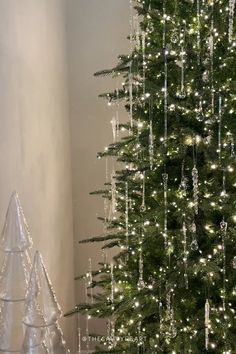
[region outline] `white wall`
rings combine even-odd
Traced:
[[[121,83],[122,79],[116,80],[109,78],[96,78],[92,75],[98,70],[110,68],[116,65],[118,55],[127,53],[129,49],[129,41],[126,39],[129,33],[129,0],[70,0],[68,11],[68,45],[69,61],[70,107],[72,146],[73,205],[74,217],[74,230],[76,245],[75,249],[76,271],[78,275],[84,274],[88,268],[88,258],[91,257],[95,269],[98,261],[102,261],[100,245],[79,245],[78,241],[89,237],[98,235],[103,232],[103,227],[101,222],[96,219],[98,215],[103,216],[103,202],[101,197],[90,196],[89,192],[102,188],[105,181],[105,161],[96,159],[97,152],[102,151],[106,145],[112,141],[112,134],[110,121],[113,113],[113,108],[107,107],[107,103],[97,96],[101,93],[114,89]],[[77,300],[82,303],[85,299],[83,285],[81,281],[77,286]],[[127,116],[121,109],[120,120],[127,120]]]
[[[31,230],[34,243],[34,249],[39,249],[43,256],[59,301],[65,311],[69,309],[74,305],[73,283],[73,245],[70,146],[67,79],[67,67],[65,39],[64,17],[66,0],[0,0],[0,225],[3,225],[5,213],[10,195],[15,188],[18,192]],[[74,334],[71,319],[64,321],[64,330],[67,341],[73,349],[72,337]]]
[[[70,0],[68,11],[68,37],[70,100],[71,133],[72,139],[72,165],[73,187],[74,225],[75,241],[97,235],[103,231],[102,223],[97,220],[97,215],[103,216],[103,203],[102,198],[88,195],[90,192],[102,188],[105,181],[105,161],[97,160],[97,152],[102,151],[106,145],[112,142],[111,120],[113,109],[107,106],[107,102],[97,97],[100,93],[115,89],[123,81],[109,78],[95,78],[92,74],[102,69],[111,68],[116,65],[118,55],[127,53],[129,49],[129,41],[126,39],[129,33],[129,0]],[[77,245],[75,249],[76,267],[77,274],[83,274],[87,269],[89,256],[93,258],[94,263],[101,259],[100,245],[93,246],[89,245]],[[80,301],[84,301],[84,293],[79,286],[79,294],[77,291],[77,297]],[[127,119],[127,115],[121,110],[120,119]]]

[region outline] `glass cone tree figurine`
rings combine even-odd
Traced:
[[[130,53],[119,57],[119,64],[110,70],[100,71],[97,75],[123,76],[123,85],[118,91],[101,94],[115,112],[123,100],[129,116],[127,124],[118,124],[119,136],[98,158],[105,157],[110,170],[106,171],[105,189],[95,192],[105,197],[104,236],[91,238],[85,242],[101,241],[103,248],[120,247],[114,259],[112,283],[106,263],[93,273],[93,287],[99,287],[100,291],[94,298],[94,304],[81,304],[75,308],[89,315],[112,319],[114,339],[112,344],[102,345],[97,349],[96,353],[158,353],[173,354],[236,353],[236,157],[235,153],[236,119],[236,51],[235,0],[130,0]],[[116,340],[116,336],[132,340]],[[110,183],[108,177],[115,168]],[[119,164],[116,169],[115,159]]]
[[[0,280],[0,352],[20,352],[24,336],[24,330],[22,322],[24,311],[24,303],[29,280],[31,265],[27,250],[31,245],[31,240],[26,222],[17,193],[15,191],[11,197],[7,213],[4,227],[1,236],[0,245],[0,249],[3,254],[3,264],[1,265]]]
[[[57,323],[62,314],[54,292],[41,256],[38,250],[35,254],[32,271],[30,277],[29,285],[25,302],[25,309],[23,321],[26,327],[26,331],[22,350],[21,354],[41,354],[45,353],[54,354],[64,354],[68,353],[61,329]]]

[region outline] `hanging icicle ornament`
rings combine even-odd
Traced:
[[[128,186],[128,182],[126,182],[125,185],[125,221],[126,237],[126,245],[128,251],[129,249],[129,199]]]
[[[199,247],[196,235],[197,233],[196,225],[194,221],[191,226],[192,240],[192,241],[190,245],[191,250],[194,251],[198,251],[199,249]]]
[[[234,269],[236,269],[236,257],[235,255],[232,261],[233,270]]]
[[[114,265],[112,261],[110,267],[110,271],[111,289],[111,294],[110,298],[111,302],[111,312],[115,311],[114,310],[114,302],[115,286],[114,269]],[[116,346],[115,331],[115,320],[113,315],[112,314],[112,318],[110,321],[111,340],[111,348],[113,348]]]
[[[176,325],[175,314],[173,305],[172,303],[171,306],[171,311],[170,315],[171,319],[170,326],[170,332],[171,338],[175,338],[176,337],[178,332],[177,331]],[[173,303],[173,301],[171,302]]]
[[[153,126],[153,97],[151,94],[149,101],[149,156],[150,166],[150,170],[153,170],[154,158],[154,143]]]
[[[184,166],[184,162],[182,163],[181,176],[181,181],[179,187],[179,192],[181,193],[181,197],[186,197],[187,190],[188,184],[188,180],[186,176],[185,175]]]
[[[202,100],[200,98],[199,104],[199,108],[198,106],[197,112],[196,119],[201,122],[204,120],[204,116],[202,104]]]
[[[167,173],[163,173],[162,176],[163,180],[164,192],[164,230],[163,237],[164,235],[165,246],[167,246],[168,228],[167,229],[168,213],[168,175]]]
[[[160,329],[160,333],[164,332],[163,331],[163,321],[164,323],[163,316],[163,307],[162,298],[161,287],[160,285],[159,294],[159,317]]]
[[[169,327],[166,333],[166,337],[168,341],[169,342],[171,338],[175,338],[177,334],[176,322],[174,316],[173,299],[173,295],[172,291],[168,291],[167,297],[166,314],[166,319],[168,322],[168,327]]]
[[[189,286],[188,277],[188,259],[187,242],[187,230],[185,220],[183,223],[182,233],[183,231],[183,237],[184,255],[183,261],[184,263],[184,277],[185,287],[187,290]]]
[[[230,137],[230,141],[231,151],[231,157],[235,157],[235,144],[234,137],[231,133]]]
[[[222,198],[227,197],[226,184],[226,178],[225,171],[223,168],[223,172],[222,185],[222,191],[220,195],[221,195]]]
[[[168,62],[167,60],[169,52],[168,53],[166,38],[166,24],[167,20],[166,7],[166,0],[164,0],[163,5],[163,44],[164,64],[164,86],[163,90],[164,94],[164,143],[166,150],[167,148],[168,126]]]
[[[130,54],[132,54],[134,47],[134,15],[133,0],[131,0],[129,1],[130,5]]]
[[[194,209],[196,216],[198,213],[198,207],[199,193],[198,176],[198,170],[196,166],[195,164],[192,170],[193,189],[193,195],[194,205]]]
[[[116,142],[117,134],[117,124],[116,117],[114,114],[111,121],[112,130],[113,142],[114,143]]]
[[[215,47],[214,36],[214,4],[213,0],[211,4],[212,10],[211,29],[211,34],[209,38],[209,50],[210,54],[211,70],[211,103],[212,119],[215,120],[215,96],[214,77],[214,51]]]
[[[116,141],[119,137],[120,130],[119,123],[119,90],[117,87],[116,92],[116,111],[115,115],[116,123]]]
[[[143,276],[144,272],[143,261],[143,253],[142,244],[140,248],[139,261],[139,279],[137,284],[137,288],[139,291],[144,289],[146,287]]]
[[[219,108],[218,125],[218,152],[217,150],[219,157],[220,162],[221,160],[222,148],[222,97],[220,94],[219,99]]]
[[[141,176],[142,178],[142,203],[140,209],[141,212],[145,212],[146,210],[145,191],[146,183],[145,170]]]
[[[135,35],[135,42],[137,43],[135,43],[137,51],[139,51],[141,47],[140,34],[140,25],[139,18],[138,14],[136,15],[135,15],[134,19]]]
[[[229,28],[228,32],[229,38],[229,43],[232,43],[233,39],[234,23],[235,7],[236,0],[229,0]]]
[[[198,56],[198,64],[200,64],[201,58],[201,32],[200,34],[201,24],[200,17],[201,13],[200,4],[200,0],[197,0],[197,44],[198,52],[197,50]]]
[[[94,302],[93,293],[93,289],[92,285],[93,281],[92,268],[92,261],[90,257],[89,260],[89,266],[88,277],[88,281],[87,283],[90,289],[90,299],[92,305]]]
[[[86,316],[85,320],[86,324],[85,322],[85,327],[86,343],[86,349],[88,353],[90,349],[89,340],[89,323],[90,317],[87,311],[89,310],[85,311],[87,312],[85,318]],[[85,279],[85,303],[88,304],[88,280],[86,276]]]
[[[111,298],[111,303],[113,306],[114,300],[114,291],[115,287],[114,274],[114,265],[115,264],[111,263],[110,268],[111,285],[111,295],[110,300]]]
[[[77,353],[75,354],[81,354],[81,334],[80,319],[80,315],[78,311],[77,316]]]
[[[185,99],[187,95],[185,88],[185,54],[186,56],[185,47],[185,41],[186,27],[186,23],[184,20],[184,28],[181,32],[181,41],[180,39],[181,47],[180,57],[181,77],[181,86],[180,90],[177,94],[177,96],[181,99]]]
[[[178,28],[175,27],[172,31],[170,38],[171,43],[175,44],[179,42],[180,35],[179,32]],[[176,16],[177,12],[177,0],[175,0],[175,8],[174,12],[175,16]],[[175,22],[176,21],[178,20],[175,18]]]
[[[223,271],[223,291],[222,296],[223,306],[223,310],[226,311],[226,250],[225,243],[227,232],[228,223],[223,220],[220,224],[220,226],[222,237],[222,253]]]
[[[129,101],[130,109],[129,113],[130,121],[130,126],[132,130],[133,126],[133,82],[132,65],[132,61],[130,64],[129,82]]]
[[[116,212],[116,206],[117,202],[116,197],[116,182],[115,178],[116,176],[114,168],[113,168],[111,176],[111,220],[112,218]]]
[[[209,335],[210,319],[210,306],[209,301],[207,298],[205,305],[205,349],[208,350],[209,348]]]
[[[146,84],[146,52],[145,54],[146,46],[146,35],[145,31],[142,31],[142,47],[143,63],[143,95],[145,98],[146,86],[145,88]]]

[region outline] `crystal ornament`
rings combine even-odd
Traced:
[[[179,39],[179,34],[177,29],[176,29],[172,32],[171,37],[171,42],[174,44],[178,43]]]
[[[222,98],[223,97],[219,96],[219,109],[218,126],[218,152],[219,158],[221,161],[222,147]]]
[[[59,305],[57,301],[50,281],[40,253],[37,251],[34,258],[33,268],[31,273],[29,286],[26,299],[25,308],[25,315],[23,321],[27,326],[38,327],[43,327],[51,325],[55,323],[61,316],[61,311]]]
[[[181,89],[178,93],[178,95],[177,93],[178,98],[183,99],[185,99],[187,95],[187,92],[183,89]]]
[[[164,236],[165,246],[167,246],[167,240],[168,226],[167,228],[168,222],[168,178],[169,178],[167,173],[163,173],[162,175],[164,190]]]
[[[133,0],[130,0],[130,53],[131,55],[133,51],[134,41],[134,15]]]
[[[116,141],[117,135],[117,125],[116,116],[113,116],[111,121],[112,131],[113,139],[113,143],[117,142]]]
[[[17,253],[10,252],[6,252],[4,260],[1,268],[0,279],[0,299],[7,301],[24,301],[25,299],[30,275],[31,263],[27,252],[15,252]]]
[[[179,92],[178,93],[178,97],[181,99],[185,99],[187,95],[187,93],[185,89],[185,35],[186,29],[185,27],[181,32],[182,35],[180,43],[181,43],[181,50],[180,54],[181,66],[181,88]],[[186,27],[186,25],[184,26]]]
[[[200,99],[198,110],[197,108],[197,112],[196,119],[201,122],[204,120],[204,116],[202,104],[202,102]]]
[[[143,62],[143,93],[145,96],[146,87],[145,89],[146,81],[146,55],[145,51],[146,47],[146,35],[145,31],[142,31],[142,46]]]
[[[187,242],[187,230],[185,221],[184,220],[182,229],[183,235],[184,257],[183,259],[184,263],[184,269],[185,267],[184,274],[184,280],[186,289],[188,289],[189,284],[188,277],[188,259]]]
[[[220,225],[222,237],[222,253],[223,271],[223,294],[222,298],[223,302],[223,309],[225,312],[226,308],[226,250],[225,241],[227,234],[228,223],[224,221],[224,218]]]
[[[236,257],[235,255],[232,261],[233,270],[234,269],[236,269]]]
[[[81,334],[81,330],[80,315],[78,311],[77,314],[77,322],[76,320],[77,324],[77,350],[76,354],[81,354],[81,347],[82,341]]]
[[[125,185],[125,221],[126,237],[126,244],[127,250],[129,247],[129,195],[128,182],[126,182]]]
[[[198,64],[200,64],[201,45],[201,35],[200,31],[201,27],[201,20],[200,22],[201,11],[200,0],[197,0],[197,39],[198,55]]]
[[[111,210],[112,218],[116,212],[116,207],[117,203],[116,198],[116,182],[115,178],[116,176],[114,168],[112,171],[111,178]]]
[[[90,317],[87,311],[86,316],[85,330],[86,340],[86,349],[88,353],[90,348],[89,337],[89,321]],[[87,305],[88,303],[88,288],[87,279],[85,276],[85,285],[84,283],[85,287],[85,301]]]
[[[233,37],[234,24],[234,20],[235,6],[236,0],[229,0],[229,32],[228,30],[229,36],[229,43],[232,43]]]
[[[200,248],[199,247],[198,243],[196,239],[193,239],[190,246],[192,251],[196,251]]]
[[[145,171],[144,171],[142,175],[142,179],[143,183],[142,188],[142,203],[140,207],[140,211],[143,212],[147,211],[146,210],[145,195]]]
[[[142,247],[140,251],[139,262],[139,278],[137,286],[138,290],[141,290],[145,288],[146,287],[143,277],[144,271],[143,260],[143,256]]]
[[[21,252],[25,250],[31,246],[32,242],[30,237],[28,228],[20,202],[18,196],[16,192],[14,192],[11,197],[6,216],[6,218],[0,241],[0,248],[5,252]]]
[[[88,278],[88,282],[87,283],[90,290],[90,299],[92,305],[94,303],[93,288],[92,286],[93,282],[92,266],[92,261],[90,257],[89,260],[89,270],[87,274]]]
[[[132,63],[130,63],[130,67],[129,80],[129,96],[130,112],[129,111],[130,119],[130,125],[132,129],[133,126],[133,75],[131,71],[132,67]]]
[[[184,162],[182,164],[181,175],[181,179],[179,187],[179,191],[183,193],[181,194],[184,196],[186,196],[188,185],[188,179],[185,175],[185,171]]]
[[[113,305],[114,301],[114,291],[115,287],[114,272],[114,264],[112,263],[111,262],[110,269],[111,285],[111,302]]]
[[[149,103],[149,156],[150,166],[150,170],[153,170],[154,158],[154,143],[153,126],[153,96],[150,96]]]
[[[198,180],[198,170],[196,166],[195,164],[192,170],[193,189],[194,208],[195,214],[198,214],[198,202],[199,196],[198,198],[199,193]]]
[[[209,301],[207,298],[205,305],[205,347],[207,351],[209,347],[209,333],[210,317],[210,306]]]
[[[209,80],[210,74],[208,70],[205,70],[202,76],[202,80],[205,82],[208,82]]]
[[[7,301],[2,301],[0,304],[0,352],[20,352],[22,346],[24,335],[24,330],[22,320],[24,313],[24,301],[13,302]]]
[[[167,47],[167,22],[166,7],[166,3],[164,0],[163,5],[163,42],[164,62],[164,86],[163,90],[164,94],[164,145],[166,149],[167,147],[168,125],[168,52],[169,54]]]
[[[141,46],[140,35],[140,26],[139,17],[137,14],[134,18],[134,22],[135,34],[135,42],[137,51],[139,51]]]
[[[196,226],[195,222],[193,222],[191,227],[192,237],[192,241],[190,245],[191,250],[193,251],[197,251],[199,248],[199,247],[196,236]]]

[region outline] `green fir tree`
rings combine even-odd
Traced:
[[[92,194],[100,194],[105,200],[107,215],[102,219],[107,229],[103,236],[90,239],[84,242],[102,242],[103,249],[120,247],[112,265],[102,263],[98,271],[93,271],[93,280],[88,286],[95,288],[94,303],[78,305],[75,310],[96,317],[109,318],[109,338],[97,348],[96,353],[156,353],[171,354],[236,353],[236,160],[234,140],[236,133],[236,47],[234,25],[234,0],[144,0],[131,3],[131,33],[129,37],[131,49],[129,55],[120,56],[118,65],[114,69],[98,72],[96,76],[111,75],[115,77],[123,75],[125,83],[119,91],[102,94],[112,104],[123,100],[129,116],[129,122],[118,126],[118,131],[126,131],[126,135],[115,141],[99,156],[116,160],[123,169],[118,168],[110,183],[105,183],[105,189]],[[118,122],[113,121],[113,132],[116,140]]]

